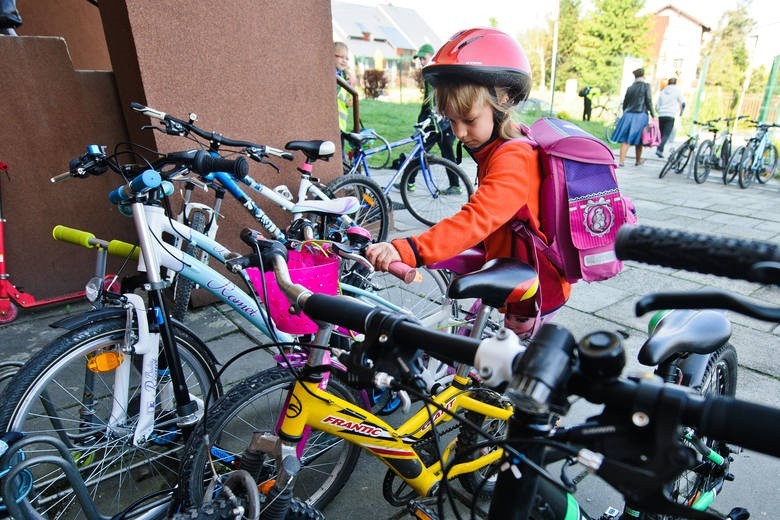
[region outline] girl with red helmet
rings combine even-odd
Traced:
[[[539,200],[541,174],[537,152],[526,142],[512,139],[523,135],[519,127],[510,117],[513,107],[527,98],[531,82],[529,63],[519,43],[501,31],[485,28],[462,31],[453,36],[436,54],[430,64],[423,69],[423,76],[434,88],[438,111],[450,119],[454,133],[477,164],[477,191],[459,212],[418,235],[368,246],[367,256],[377,269],[386,270],[392,261],[401,261],[412,266],[425,265],[450,258],[469,248],[479,245],[485,249],[487,260],[504,257],[520,258],[534,266],[539,275],[539,289],[533,298],[508,305],[505,325],[523,337],[529,337],[545,319],[549,319],[568,299],[570,287],[557,270],[542,254],[536,254],[532,244],[522,242],[511,228],[511,223],[517,219],[529,223],[531,229],[539,229]]]

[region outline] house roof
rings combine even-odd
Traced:
[[[674,6],[669,4],[655,12],[656,16],[660,15],[663,11],[671,10],[678,14],[678,15],[687,19],[693,23],[701,26],[703,32],[708,32],[712,29],[703,23],[699,20],[689,14]]]
[[[376,50],[380,49],[384,56],[397,55],[413,55],[422,44],[428,43],[438,48],[442,43],[425,21],[414,9],[399,7],[387,4],[369,6],[338,1],[331,2],[334,39],[344,41],[349,46],[352,53],[357,56],[373,56]]]

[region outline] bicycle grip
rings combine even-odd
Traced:
[[[108,242],[107,252],[112,255],[123,258],[128,258],[135,261],[139,260],[140,252],[140,247],[134,245],[120,240],[112,240]]]
[[[50,178],[50,182],[55,184],[65,180],[71,177],[72,176],[70,172],[66,172],[62,173]]]
[[[128,185],[123,185],[109,193],[109,200],[114,204],[118,204],[130,200],[136,195],[157,188],[162,184],[162,180],[160,174],[154,170],[149,169],[132,179]]]
[[[709,398],[704,402],[702,416],[698,426],[702,434],[715,439],[735,443],[745,448],[780,457],[780,409],[754,403],[724,397]]]
[[[130,105],[133,110],[141,113],[149,117],[154,118],[161,120],[165,120],[166,114],[160,111],[151,108],[136,102],[131,102]]]
[[[207,151],[199,151],[194,158],[192,166],[193,170],[202,175],[205,175],[212,172],[226,172],[238,178],[244,178],[248,173],[248,163],[244,157],[240,157],[234,160],[211,156]]]
[[[77,245],[80,245],[87,248],[93,248],[95,244],[90,241],[96,238],[94,234],[92,233],[60,225],[56,225],[52,231],[52,235],[55,240],[67,242]]]
[[[350,298],[332,296],[319,293],[313,293],[308,298],[303,307],[304,312],[312,319],[336,324],[361,333],[365,332],[367,318],[376,308]]]
[[[761,262],[780,262],[780,246],[766,242],[752,241],[643,226],[622,226],[618,232],[615,245],[616,255],[622,260],[635,260],[643,263],[762,283],[771,282],[766,271],[753,268]]]
[[[416,268],[410,266],[399,261],[391,263],[388,268],[389,273],[404,281],[404,283],[409,284],[413,282],[422,282],[422,277]]]

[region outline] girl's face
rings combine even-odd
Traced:
[[[489,141],[493,134],[494,126],[493,110],[491,106],[488,102],[477,102],[472,106],[470,111],[464,114],[456,114],[451,111],[445,111],[445,115],[450,119],[454,135],[468,148],[473,150],[477,149]]]

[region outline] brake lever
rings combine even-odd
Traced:
[[[271,162],[261,158],[258,162],[269,166],[273,168],[276,172],[276,173],[280,173],[280,169],[278,166]]]

